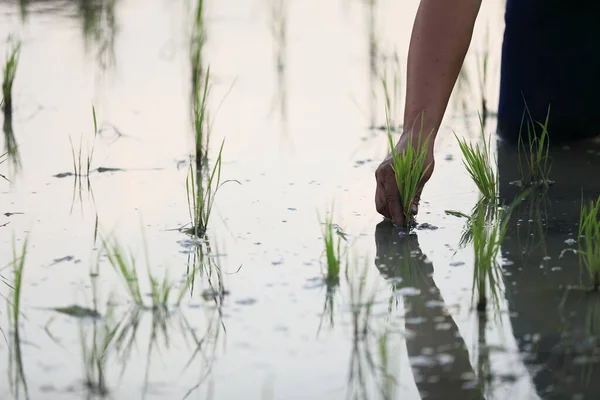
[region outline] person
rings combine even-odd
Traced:
[[[500,93],[498,112],[498,134],[508,142],[517,142],[525,107],[534,121],[544,121],[549,114],[548,132],[552,143],[598,135],[600,99],[600,53],[598,46],[600,35],[600,3],[592,0],[506,0],[505,29],[502,50]],[[417,215],[422,190],[434,171],[434,143],[452,91],[471,41],[474,26],[482,0],[421,0],[412,31],[408,55],[406,102],[404,117],[404,131],[396,145],[398,152],[406,148],[409,136],[414,138],[422,132],[431,134],[427,150],[426,170],[409,215]],[[376,170],[376,187],[375,200],[377,212],[403,226],[404,216],[389,155]]]

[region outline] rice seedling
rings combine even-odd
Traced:
[[[97,118],[96,117],[95,107],[92,104],[92,113],[94,129],[91,148],[88,147],[84,158],[83,147],[83,139],[81,136],[77,153],[71,138],[69,137],[71,148],[73,167],[73,174],[76,178],[84,177],[88,178],[88,184],[89,182],[89,176],[92,171],[91,167],[93,162],[93,158],[96,138],[98,134]]]
[[[550,111],[550,105],[544,122],[534,121],[532,116],[526,103],[525,104],[525,110],[521,121],[518,138],[518,149],[519,167],[522,183],[526,185],[539,186],[548,186],[553,183],[549,179],[552,163],[549,154],[549,138],[548,127]],[[527,135],[526,142],[523,133],[523,126],[524,122],[526,123]]]
[[[196,158],[196,165],[199,172],[202,168],[203,162],[207,159],[209,146],[210,132],[209,118],[208,114],[207,105],[208,96],[210,92],[210,87],[209,83],[210,75],[210,66],[206,72],[202,90],[198,87],[195,92],[194,103],[194,117],[195,150]]]
[[[398,55],[395,51],[393,55],[393,60],[391,63],[391,77],[388,77],[388,69],[386,68],[380,79],[382,84],[384,96],[385,106],[389,113],[390,124],[392,131],[400,131],[401,127],[400,119],[401,117],[401,92],[400,88],[401,76],[400,64]]]
[[[337,234],[336,225],[332,222],[333,214],[333,209],[322,224],[323,228],[322,230],[323,240],[325,248],[324,252],[326,261],[326,272],[323,279],[329,291],[339,285],[339,277],[342,261],[341,245],[342,237]]]
[[[148,307],[144,302],[135,258],[132,253],[128,255],[120,245],[116,239],[109,241],[103,238],[103,245],[104,251],[109,262],[114,269],[121,278],[128,293],[135,305],[141,308],[155,310],[162,309],[166,309],[171,298],[172,290],[174,284],[170,281],[166,272],[163,279],[159,279],[152,274],[147,249],[145,252],[147,275],[150,291],[151,304]],[[175,307],[179,306],[187,289],[190,284],[189,278],[176,296]]]
[[[393,141],[391,123],[388,109],[386,107],[386,124],[393,169],[404,215],[404,228],[408,230],[414,223],[414,218],[412,212],[412,206],[416,198],[419,186],[430,166],[425,164],[427,157],[430,135],[423,141],[423,114],[421,117],[421,126],[418,137],[417,142],[414,144],[412,135],[408,135],[408,142],[406,148],[401,151],[397,151]]]
[[[21,305],[21,300],[23,284],[23,275],[27,253],[28,237],[24,238],[20,254],[17,253],[16,245],[13,239],[13,259],[12,263],[14,279],[12,286],[12,295],[7,304],[8,321],[12,328],[9,355],[10,386],[14,398],[19,398],[22,390],[26,398],[28,398],[28,389],[23,362],[21,347],[20,327]]]
[[[597,292],[600,288],[600,197],[594,202],[592,201],[588,206],[582,203],[580,217],[578,233],[579,245],[579,252],[580,258],[587,269],[593,284],[593,290]]]
[[[461,139],[455,134],[457,140],[463,156],[463,163],[472,179],[475,183],[483,197],[489,201],[495,201],[498,195],[498,182],[497,166],[496,162],[492,163],[491,146],[491,133],[487,140],[486,140],[483,128],[483,122],[480,117],[482,143],[481,147],[479,143],[475,145],[467,143],[466,139]]]
[[[484,40],[485,46],[481,52],[481,63],[477,63],[477,69],[479,77],[479,83],[481,95],[481,123],[484,127],[487,120],[488,113],[486,93],[487,91],[489,71],[488,69],[489,63],[489,50],[490,46],[489,39],[489,24],[486,27],[485,39]]]
[[[192,78],[192,93],[195,97],[203,90],[200,88],[202,72],[202,53],[206,40],[206,31],[204,21],[204,0],[198,0],[196,4],[196,9],[192,16],[194,16],[190,38],[190,58]]]
[[[488,302],[488,287],[494,305],[497,305],[499,297],[498,291],[500,282],[502,278],[497,258],[503,241],[506,234],[508,223],[510,216],[510,211],[505,211],[504,208],[498,208],[494,220],[491,224],[486,221],[484,205],[480,201],[477,212],[471,218],[470,227],[471,225],[475,264],[474,268],[473,297],[476,289],[478,294],[477,309],[480,313],[486,310]]]
[[[190,228],[180,230],[188,234],[201,238],[206,235],[208,224],[214,203],[215,197],[219,189],[226,183],[231,182],[230,180],[221,183],[221,175],[222,153],[224,142],[223,140],[214,165],[208,176],[204,177],[200,170],[194,168],[192,163],[190,163],[188,175],[186,179],[186,189],[188,208],[190,219]]]
[[[11,43],[9,45],[9,50],[6,56],[4,67],[4,71],[2,88],[3,100],[2,106],[5,115],[12,115],[12,107],[13,103],[12,98],[12,92],[18,66],[21,46],[20,43]]]

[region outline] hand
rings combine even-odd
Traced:
[[[392,220],[396,224],[400,226],[405,226],[405,215],[401,203],[394,172],[392,168],[391,153],[383,161],[376,170],[375,175],[377,183],[375,198],[376,210],[385,217]],[[435,163],[433,151],[434,143],[432,138],[429,142],[425,164],[424,165],[426,169],[423,177],[418,187],[416,196],[411,208],[410,216],[411,221],[418,212],[420,197],[424,186],[432,175]],[[396,150],[399,154],[405,149],[408,144],[408,134],[403,134],[396,146]]]

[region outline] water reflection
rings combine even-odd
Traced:
[[[417,387],[422,397],[431,398],[467,398],[474,399],[483,397],[476,381],[476,376],[469,360],[469,353],[454,321],[447,311],[442,297],[433,279],[433,266],[422,252],[416,234],[404,235],[388,220],[377,224],[375,236],[377,249],[376,266],[384,277],[396,282],[394,286],[395,295],[403,297],[405,316],[405,325],[409,335],[406,341],[406,345]]]
[[[507,261],[504,267],[507,300],[509,304],[512,327],[519,349],[539,394],[546,398],[562,398],[574,396],[581,398],[598,398],[600,394],[600,384],[593,380],[584,379],[597,365],[600,352],[595,320],[599,295],[581,288],[583,271],[575,254],[568,250],[576,240],[582,194],[585,200],[596,199],[600,191],[600,185],[594,174],[600,166],[600,145],[588,141],[550,149],[550,156],[553,162],[553,179],[556,183],[544,193],[531,195],[530,199],[515,209],[502,250],[502,255]],[[505,201],[511,201],[522,189],[512,183],[519,178],[518,163],[518,153],[515,146],[499,141],[498,150],[500,185],[500,194]]]

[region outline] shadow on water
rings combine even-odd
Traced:
[[[545,191],[533,195],[516,209],[502,250],[503,257],[509,261],[504,267],[506,292],[514,335],[525,363],[530,371],[538,393],[545,398],[563,398],[577,395],[586,399],[598,398],[600,394],[600,382],[588,378],[599,369],[600,346],[597,328],[598,305],[600,301],[600,293],[591,292],[586,273],[574,251],[577,239],[580,208],[583,201],[595,200],[600,193],[600,183],[597,178],[597,172],[600,167],[600,145],[596,142],[587,141],[549,149],[553,165],[551,178],[556,183]],[[515,147],[505,142],[498,142],[498,153],[501,197],[509,202],[522,190],[512,183],[518,176],[518,156]]]
[[[375,236],[377,249],[376,266],[384,277],[392,282],[392,297],[400,296],[403,300],[405,315],[405,327],[407,331],[406,345],[417,388],[423,397],[437,399],[459,398],[464,399],[482,399],[483,395],[476,381],[475,373],[469,361],[469,353],[454,321],[447,311],[442,297],[433,279],[433,266],[422,252],[416,234],[404,235],[388,220],[377,224]]]

